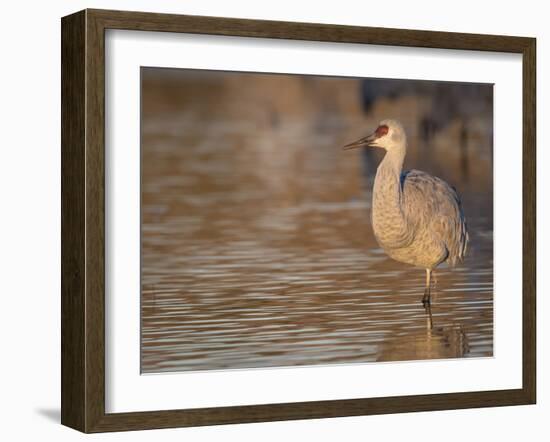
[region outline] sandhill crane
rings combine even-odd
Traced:
[[[407,145],[406,135],[403,126],[396,120],[387,119],[382,121],[373,133],[345,146],[344,149],[364,147],[376,147],[385,149],[386,153],[377,169],[372,196],[372,224],[375,238],[386,254],[397,261],[426,269],[426,285],[422,301],[425,305],[430,303],[432,272],[440,263],[447,262],[453,266],[464,259],[468,241],[467,227],[460,199],[455,189],[439,178],[418,170],[402,171]]]

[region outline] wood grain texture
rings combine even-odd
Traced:
[[[260,20],[150,13],[102,10],[87,10],[94,18],[101,21],[106,29],[116,29],[220,35],[266,38],[347,43],[363,43],[383,45],[487,51],[512,52],[522,52],[530,39],[523,37],[429,31],[368,27]]]
[[[86,324],[86,385],[87,389],[86,420],[86,431],[91,431],[101,420],[105,413],[105,206],[105,94],[104,75],[105,69],[104,28],[100,20],[94,19],[92,14],[86,11],[86,43],[85,47],[86,57],[86,103],[87,107],[86,120],[86,191]]]
[[[536,403],[536,40],[531,38],[523,51],[523,325],[523,388],[531,403]]]
[[[86,369],[85,324],[85,230],[85,199],[84,188],[85,166],[84,156],[85,146],[85,62],[84,58],[85,24],[85,12],[79,12],[63,19],[62,32],[62,65],[61,69],[62,79],[62,127],[61,136],[62,146],[61,169],[61,205],[62,257],[61,274],[62,278],[61,317],[62,323],[61,344],[62,362],[61,360],[62,392],[61,423],[79,429],[85,429],[85,407],[86,403],[84,374]]]
[[[297,23],[98,10],[85,10],[62,19],[62,423],[84,432],[114,431],[360,415],[526,404],[534,403],[536,395],[535,308],[536,255],[535,184],[535,40],[531,38]],[[523,385],[522,389],[294,403],[110,414],[105,413],[105,206],[105,59],[104,34],[106,29],[119,29],[304,40],[522,53],[523,57],[523,223]]]

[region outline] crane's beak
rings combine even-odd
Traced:
[[[344,146],[343,145],[343,150],[347,150],[362,147],[374,147],[375,145],[375,140],[377,139],[376,134],[372,134],[367,136],[348,144]]]

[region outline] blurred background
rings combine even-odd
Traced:
[[[142,372],[155,372],[491,356],[493,345],[493,250],[492,85],[420,81],[347,78],[142,68],[142,354]],[[422,307],[424,271],[390,260],[376,244],[370,223],[371,186],[382,151],[341,151],[341,146],[371,132],[385,117],[401,120],[408,134],[408,147],[405,168],[415,168],[437,175],[456,187],[462,199],[470,231],[469,253],[465,262],[454,269],[443,267],[437,270],[438,283],[429,312]]]

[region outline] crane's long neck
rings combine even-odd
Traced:
[[[386,245],[394,247],[398,247],[408,240],[408,230],[402,208],[402,191],[401,178],[402,168],[406,150],[404,145],[402,149],[393,149],[388,151],[378,167],[375,179],[373,193],[372,218],[374,233],[381,245]]]

